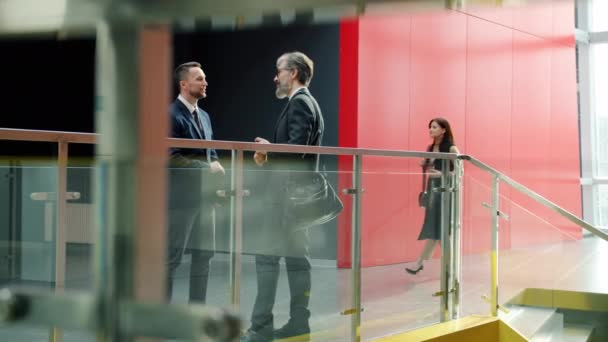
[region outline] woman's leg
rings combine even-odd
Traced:
[[[434,251],[437,244],[438,240],[427,239],[424,248],[417,262],[418,266],[422,266],[423,262],[429,260],[433,254]]]
[[[411,274],[415,274],[422,270],[424,261],[425,261],[429,260],[433,253],[438,240],[427,239],[425,245],[421,254],[416,263],[416,267],[414,269],[406,268],[406,271]]]

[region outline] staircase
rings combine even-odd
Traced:
[[[583,342],[592,341],[594,326],[590,324],[579,324],[566,322],[564,313],[554,308],[531,307],[516,305],[508,307],[510,313],[506,314],[501,312],[499,316],[504,322],[519,332],[530,341],[537,342]]]
[[[498,341],[503,342],[518,342],[522,341],[543,342],[608,342],[608,294],[600,294],[559,290],[537,289],[526,289],[502,306],[504,311],[500,310],[499,317],[481,316],[471,315],[458,320],[442,323],[380,339],[378,341],[390,342],[413,341],[428,341],[447,342],[451,341],[484,342]]]
[[[538,289],[527,289],[505,305],[509,312],[500,312],[499,318],[520,333],[530,341],[548,342],[553,341],[567,342],[608,341],[608,295],[604,294]],[[540,300],[540,298],[547,298],[550,300]]]

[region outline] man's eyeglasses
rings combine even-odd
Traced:
[[[277,68],[276,74],[277,76],[279,75],[281,71],[285,70],[289,71],[287,70],[292,70],[288,68]]]

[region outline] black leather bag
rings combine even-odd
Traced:
[[[305,182],[299,182],[287,188],[287,197],[295,219],[295,229],[302,229],[321,225],[330,221],[337,217],[343,209],[343,204],[336,192],[328,181],[324,173],[318,172],[314,172],[310,178]]]
[[[343,209],[343,204],[338,195],[328,181],[324,172],[320,172],[320,157],[316,154],[316,165],[313,172],[303,175],[287,186],[287,199],[295,221],[293,222],[294,229],[303,229],[324,224],[336,218]],[[309,136],[305,145],[312,146],[321,146],[323,131],[323,122],[322,117],[318,117],[316,114],[321,112],[315,101],[313,101],[314,109],[313,113],[314,123],[314,128]],[[295,96],[310,96],[305,93],[300,93]]]
[[[422,191],[419,193],[418,198],[418,203],[420,207],[424,207],[426,208],[429,204],[429,195],[427,191],[426,190],[427,176],[426,171],[426,167],[422,165],[422,171],[423,175],[422,180]]]

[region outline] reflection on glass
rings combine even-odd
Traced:
[[[27,326],[13,326],[11,327],[4,327],[0,328],[0,341],[21,342],[46,341],[54,341],[50,336],[53,330],[46,328],[35,328]],[[61,341],[66,342],[94,342],[99,341],[94,333],[82,331],[67,331],[63,330],[61,333]]]
[[[439,242],[441,207],[440,193],[433,193],[427,203],[427,208],[421,207],[418,201],[418,195],[424,188],[429,192],[436,182],[426,182],[421,171],[421,159],[415,159],[388,157],[365,157],[363,163],[362,185],[364,189],[362,219],[362,282],[361,299],[363,309],[361,335],[363,340],[372,340],[379,337],[411,330],[439,322],[440,297],[432,296],[440,287],[441,252]],[[423,269],[418,263],[422,257],[424,264]]]
[[[0,227],[0,254],[2,259],[10,262],[0,262],[0,287],[7,287],[19,290],[54,291],[90,290],[92,286],[91,250],[92,238],[92,223],[92,204],[81,201],[68,201],[66,208],[66,241],[57,241],[57,180],[58,174],[56,166],[39,166],[53,163],[35,162],[36,166],[29,166],[34,163],[19,161],[24,166],[8,165],[0,167]],[[0,330],[0,341],[47,341],[52,332],[51,328],[35,328],[27,326],[2,326]],[[90,333],[71,331],[60,331],[63,341],[71,342],[96,340]],[[78,178],[88,178],[91,168],[76,168],[68,170],[68,186],[79,184]],[[57,264],[56,259],[57,243],[65,243],[66,258],[64,264]],[[72,191],[86,194],[91,190],[75,186]]]
[[[323,224],[309,224],[319,216],[312,194],[323,187],[323,179],[336,190],[338,178],[349,178],[351,174],[337,174],[335,160],[325,160],[320,168],[322,176],[316,172],[297,168],[287,155],[275,153],[268,156],[275,164],[267,167],[259,167],[246,160],[244,186],[251,194],[244,199],[243,226],[243,245],[241,303],[240,308],[244,326],[251,329],[246,337],[253,338],[253,332],[263,338],[270,336],[313,336],[313,340],[341,340],[349,334],[348,326],[349,316],[340,315],[341,311],[348,307],[348,295],[349,269],[339,269],[337,263],[337,229],[340,218],[336,217]],[[345,211],[338,214],[343,218]],[[327,188],[330,195],[332,190]]]
[[[168,171],[167,240],[167,298],[173,302],[207,303],[212,305],[227,306],[228,300],[227,292],[229,261],[227,256],[228,244],[226,237],[229,233],[229,198],[224,193],[229,182],[231,170],[215,172],[207,168],[194,167],[183,162],[176,162],[171,158]],[[230,165],[230,160],[219,159],[220,164],[225,166]],[[224,151],[216,151],[220,154]]]
[[[581,228],[546,209],[533,203],[528,203],[526,197],[508,202],[511,208],[510,229],[502,234],[509,241],[509,247],[501,250],[499,257],[500,283],[499,304],[515,309],[508,313],[500,313],[507,322],[512,318],[516,323],[519,310],[517,305],[533,305],[532,302],[544,302],[550,306],[560,307],[563,303],[549,302],[559,297],[550,295],[552,290],[597,293],[604,293],[608,291],[605,272],[600,271],[601,257],[607,246],[607,242],[595,237],[582,238],[580,232]]]
[[[463,187],[463,219],[461,231],[462,249],[461,263],[462,282],[460,286],[461,300],[460,307],[461,315],[465,316],[475,314],[482,314],[486,315],[490,313],[490,305],[482,297],[491,295],[491,257],[492,241],[491,236],[492,218],[491,211],[488,207],[492,202],[492,182],[489,176],[471,168],[469,174],[464,176]],[[499,209],[506,211],[502,202]],[[504,226],[504,221],[500,221],[499,225]]]

